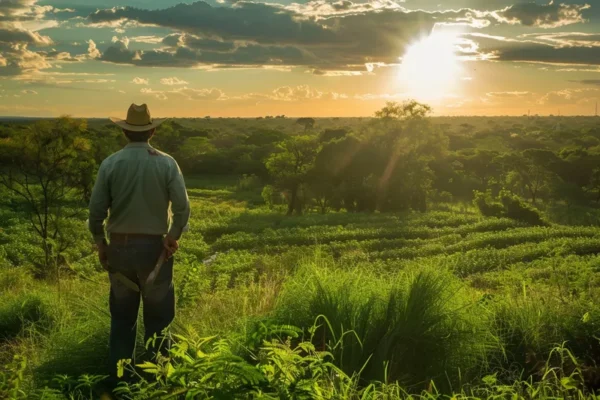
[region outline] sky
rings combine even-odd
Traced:
[[[124,117],[130,103],[147,104],[155,117],[249,117],[273,115],[324,117],[371,116],[387,102],[414,99],[431,105],[435,115],[593,115],[600,96],[600,0],[320,0],[241,1],[231,0],[0,0],[0,115],[50,117],[66,115],[77,117]]]

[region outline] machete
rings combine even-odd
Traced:
[[[144,286],[147,287],[153,285],[153,284],[157,277],[160,272],[162,266],[166,260],[167,256],[167,251],[168,250],[164,249],[161,254],[153,270],[148,277],[146,281]]]
[[[138,285],[121,273],[119,272],[111,272],[109,271],[110,274],[130,289],[131,289],[137,292],[140,292],[140,289]]]

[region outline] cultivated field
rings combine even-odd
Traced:
[[[428,398],[593,398],[600,383],[600,302],[600,131],[595,118],[430,118],[430,107],[415,102],[389,103],[371,119],[200,119],[176,120],[162,124],[150,144],[176,158],[186,178],[192,209],[191,230],[182,239],[175,265],[176,317],[170,334],[174,344],[168,358],[150,359],[140,333],[137,359],[121,361],[119,370],[134,372],[135,379],[121,385],[117,394],[124,399],[375,399]],[[62,119],[6,122],[0,128],[0,399],[89,399],[101,392],[108,369],[109,286],[86,226],[87,206],[100,162],[128,142],[117,128],[101,120]]]
[[[600,343],[596,337],[600,321],[599,306],[600,230],[594,227],[554,225],[534,228],[510,219],[482,217],[470,204],[437,204],[429,213],[321,214],[287,217],[261,204],[260,189],[234,179],[189,178],[189,191],[193,209],[192,231],[186,235],[176,261],[176,291],[179,310],[173,331],[181,336],[170,368],[145,366],[160,376],[159,382],[124,388],[125,398],[149,398],[162,390],[224,398],[257,396],[263,398],[395,398],[425,391],[425,397],[447,392],[465,396],[579,397],[595,386],[598,376],[594,362],[600,355]],[[89,398],[105,367],[109,321],[107,302],[108,279],[96,269],[96,259],[85,239],[68,250],[73,260],[59,284],[43,283],[27,274],[27,260],[37,259],[39,250],[22,239],[27,230],[25,214],[3,212],[0,322],[2,363],[7,363],[1,387],[7,394],[11,387],[24,398]],[[74,234],[86,236],[83,220],[71,220]],[[186,351],[200,347],[203,353]]]

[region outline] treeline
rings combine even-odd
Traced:
[[[496,197],[502,189],[534,204],[557,202],[567,205],[594,205],[600,202],[600,120],[592,118],[430,118],[431,108],[415,101],[402,104],[389,103],[371,119],[329,119],[325,120],[280,118],[248,120],[239,119],[221,120],[214,119],[172,120],[162,125],[152,141],[154,146],[173,155],[187,175],[202,174],[247,175],[264,187],[263,197],[268,205],[286,204],[288,213],[301,213],[308,208],[324,212],[344,209],[351,212],[416,210],[425,211],[431,202],[472,201],[476,191]],[[41,121],[28,125],[0,125],[1,153],[4,165],[15,165],[27,151],[18,149],[36,147],[30,137],[60,135],[64,144],[77,142],[85,163],[79,161],[80,173],[74,174],[72,165],[69,174],[87,199],[95,170],[103,159],[126,144],[126,139],[115,125],[104,123],[89,123],[64,118],[53,121]],[[7,148],[12,148],[14,154],[7,157]]]

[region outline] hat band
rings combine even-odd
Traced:
[[[152,120],[149,120],[151,121],[145,124],[138,124],[132,123],[127,120],[125,122],[130,125],[135,126],[143,126],[152,125]]]

